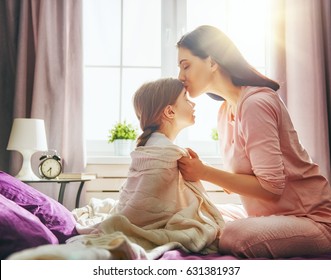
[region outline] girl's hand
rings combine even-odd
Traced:
[[[201,179],[202,173],[205,166],[201,161],[198,156],[194,151],[189,148],[187,148],[188,154],[189,152],[189,157],[182,157],[182,158],[178,160],[178,167],[184,179],[188,181],[197,181]]]

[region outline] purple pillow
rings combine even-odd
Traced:
[[[38,218],[12,201],[5,198],[4,196],[0,195],[0,258],[4,259],[13,253],[21,250],[46,244],[58,244],[58,240],[54,234],[43,224],[42,224]]]
[[[58,239],[60,243],[64,243],[69,238],[78,234],[75,227],[76,222],[71,212],[60,203],[19,180],[4,172],[0,171],[0,193],[8,199],[14,202],[37,217]]]

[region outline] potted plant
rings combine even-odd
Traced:
[[[211,136],[212,140],[217,141],[218,141],[219,137],[218,136],[218,132],[216,128],[212,128]]]
[[[137,132],[138,134],[137,128],[135,128],[132,124],[128,123],[125,121],[121,122],[118,122],[109,130],[108,143],[114,143],[114,149],[115,155],[120,156],[126,156],[130,154],[132,146],[133,141],[137,138]]]
[[[211,135],[212,141],[213,139],[216,146],[216,153],[218,154],[220,153],[219,148],[219,142],[218,144],[219,137],[218,132],[216,128],[212,128]]]

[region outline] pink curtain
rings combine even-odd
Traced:
[[[15,89],[15,85],[14,80],[15,80],[16,62],[17,36],[18,24],[16,19],[16,15],[19,14],[20,8],[19,0],[13,0],[11,1],[0,1],[0,110],[1,114],[0,121],[0,170],[7,172],[9,172],[10,153],[6,149],[8,142],[11,129],[13,114],[13,97]]]
[[[288,108],[294,124],[303,145],[308,151],[315,162],[319,164],[323,174],[330,179],[330,147],[328,114],[330,109],[327,102],[330,98],[330,42],[331,26],[330,22],[331,12],[329,0],[272,0],[271,13],[272,35],[272,56],[271,65],[273,65],[271,76],[280,82],[281,86],[280,93]]]
[[[58,0],[54,1],[34,0],[20,1],[20,13],[17,17],[19,22],[15,93],[13,117],[41,118],[45,120],[46,132],[49,149],[56,149],[64,161],[64,171],[69,172],[83,172],[85,164],[84,152],[83,121],[82,57],[82,0]],[[65,194],[64,203],[69,209],[73,209],[77,188],[68,187]],[[39,189],[56,199],[58,194],[58,186],[53,188],[47,185],[41,187],[34,185]],[[11,167],[11,173],[16,174],[20,164],[16,154],[14,156]],[[40,160],[39,156],[33,159],[33,166],[36,171]]]

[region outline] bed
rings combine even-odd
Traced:
[[[143,252],[131,242],[120,236],[121,244],[121,248],[117,254],[110,254],[108,250],[95,246],[89,246],[85,243],[81,242],[75,242],[80,236],[77,230],[77,224],[73,214],[61,204],[6,173],[0,171],[0,256],[2,260],[7,259],[147,259],[170,260],[237,260],[236,257],[228,255],[221,255],[216,252],[210,253],[193,253],[173,243],[169,246],[161,246],[154,250]],[[290,259],[331,260],[331,253],[330,255],[310,256],[299,256]],[[67,240],[72,240],[69,244]],[[128,248],[132,251],[128,253]]]

